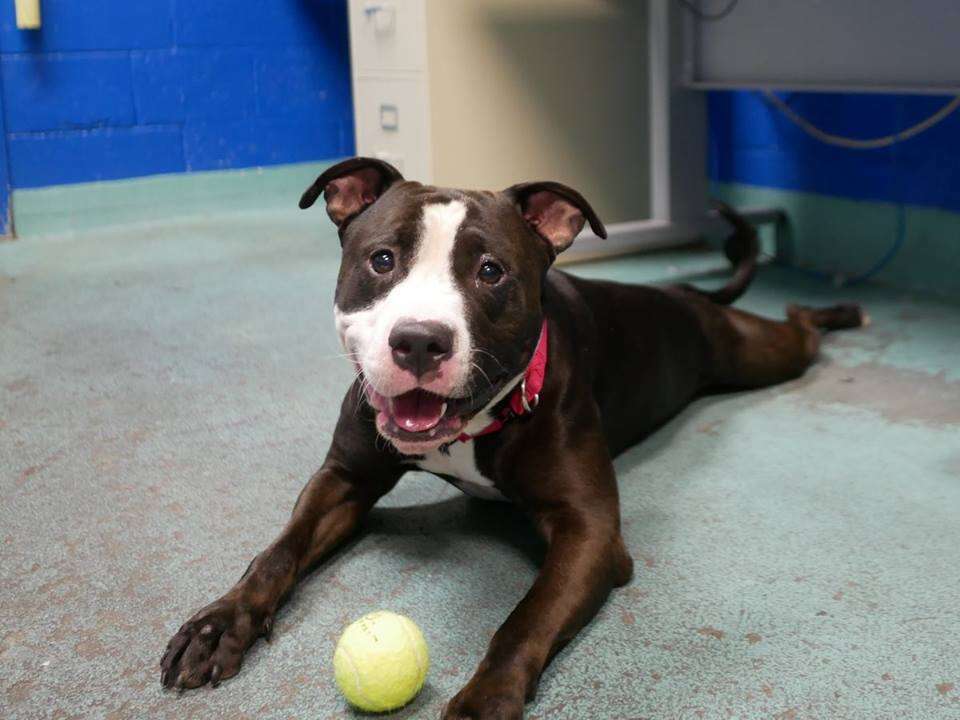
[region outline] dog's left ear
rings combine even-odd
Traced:
[[[344,224],[372,204],[394,183],[403,179],[399,171],[390,164],[375,158],[355,157],[332,166],[319,176],[303,194],[298,205],[302,209],[310,208],[322,193],[325,197],[327,205],[327,212],[332,221],[342,229]]]
[[[554,253],[558,254],[569,247],[588,221],[595,235],[605,239],[607,235],[604,226],[590,205],[579,192],[561,183],[550,181],[539,181],[518,184],[504,190],[504,194],[514,203],[530,228],[548,242]]]

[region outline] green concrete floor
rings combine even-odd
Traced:
[[[305,478],[323,458],[350,370],[336,346],[330,312],[339,245],[321,213],[248,214],[0,244],[0,539],[0,715],[4,718],[351,718],[334,686],[330,661],[336,636],[349,620],[379,607],[409,614],[422,626],[434,661],[423,694],[396,718],[432,717],[471,674],[489,638],[534,578],[535,545],[521,518],[496,506],[468,499],[435,478],[411,474],[372,516],[367,532],[301,587],[278,619],[274,642],[255,646],[240,676],[214,689],[177,695],[160,691],[157,662],[168,637],[193,611],[227,589],[283,523]],[[960,308],[875,287],[840,293],[784,270],[766,269],[741,306],[778,317],[787,301],[862,300],[875,321],[865,330],[831,336],[818,363],[803,379],[778,388],[700,400],[644,444],[618,459],[625,532],[638,572],[546,672],[528,718],[936,719],[960,717]],[[714,266],[715,257],[668,253],[578,267],[582,274],[649,280]]]

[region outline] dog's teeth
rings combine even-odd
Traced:
[[[429,432],[429,436],[433,437],[436,436],[437,430],[437,428],[432,428]]]
[[[448,404],[444,402],[441,407],[441,411],[440,413],[441,417],[445,415],[447,410]]]

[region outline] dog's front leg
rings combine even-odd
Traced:
[[[169,642],[161,662],[161,682],[165,687],[194,688],[210,682],[214,686],[238,672],[247,649],[261,636],[269,637],[275,612],[301,576],[351,534],[376,501],[396,484],[401,472],[388,464],[367,463],[363,468],[348,467],[344,450],[336,440],[324,465],[310,480],[300,495],[290,520],[278,538],[255,558],[237,584],[222,597],[199,611],[185,623]]]
[[[524,702],[533,698],[540,675],[549,661],[595,614],[613,588],[629,581],[632,573],[632,562],[620,536],[617,491],[612,467],[604,447],[599,455],[606,467],[588,469],[594,477],[548,483],[559,494],[527,508],[547,543],[547,550],[542,567],[531,589],[494,636],[485,657],[471,680],[448,704],[443,714],[444,720],[510,720],[522,718]],[[553,472],[569,472],[571,468],[583,467],[582,459],[565,457],[554,465]]]

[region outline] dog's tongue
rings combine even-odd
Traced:
[[[421,432],[429,430],[439,423],[443,415],[444,403],[443,399],[435,395],[419,390],[413,390],[398,396],[392,399],[391,408],[394,420],[400,428],[409,432]]]

